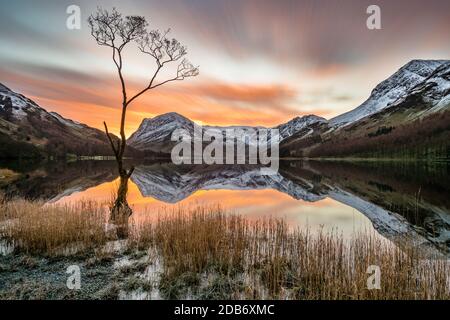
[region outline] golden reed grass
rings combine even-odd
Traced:
[[[335,232],[311,232],[307,230],[291,230],[283,219],[248,220],[239,215],[231,214],[219,207],[199,206],[187,209],[179,207],[166,214],[155,217],[156,213],[148,213],[148,219],[142,216],[130,219],[129,249],[156,251],[162,262],[163,279],[175,282],[187,274],[202,276],[210,274],[221,277],[233,290],[232,298],[255,299],[265,298],[288,299],[449,299],[449,265],[446,259],[425,258],[417,247],[405,245],[398,247],[375,233],[360,233],[349,240]],[[105,226],[107,219],[105,207],[92,202],[81,202],[74,205],[48,205],[19,200],[0,203],[0,236],[14,242],[17,249],[31,254],[58,255],[65,246],[80,245],[83,249],[100,247],[108,241]],[[379,266],[381,273],[381,289],[368,290],[367,281],[370,275],[366,272],[371,265]]]
[[[292,299],[450,299],[449,285],[450,269],[447,261],[431,256],[423,257],[423,252],[415,247],[404,244],[400,248],[373,232],[366,232],[347,239],[335,232],[313,232],[299,229],[291,230],[283,219],[263,219],[256,221],[250,221],[238,215],[231,215],[219,207],[199,207],[187,212],[178,207],[172,214],[159,217],[156,222],[135,224],[130,236],[130,242],[141,247],[156,247],[164,263],[164,274],[166,278],[175,280],[187,273],[203,274],[216,273],[228,279],[245,279],[235,287],[236,293],[232,298],[258,299],[265,298]],[[371,265],[379,266],[381,273],[381,289],[369,290],[367,283],[371,273],[366,273]]]
[[[97,247],[106,243],[107,238],[105,228],[106,217],[104,209],[95,202],[83,201],[73,205],[46,204],[21,200],[0,202],[0,213],[1,219],[0,235],[13,242],[16,249],[30,254],[61,255],[67,254],[69,249],[76,252]]]

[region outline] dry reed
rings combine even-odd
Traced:
[[[85,201],[72,205],[45,204],[23,200],[14,200],[0,203],[0,212],[2,224],[0,231],[0,236],[14,243],[16,249],[26,253],[50,255],[63,255],[83,251],[97,247],[106,243],[105,218],[105,211],[103,207],[94,202]]]
[[[430,256],[424,257],[422,251],[411,245],[398,246],[372,232],[361,233],[348,240],[336,232],[291,230],[283,219],[265,219],[251,221],[217,207],[198,206],[188,210],[180,206],[168,214],[147,218],[131,218],[128,243],[130,250],[150,249],[157,254],[162,263],[162,277],[166,286],[176,283],[181,279],[191,279],[183,285],[200,287],[205,285],[200,279],[213,275],[214,284],[205,284],[209,288],[203,298],[217,297],[247,299],[273,298],[280,299],[449,299],[449,268],[448,260]],[[81,202],[75,205],[46,205],[18,200],[0,203],[1,228],[0,236],[14,242],[17,249],[28,253],[57,255],[69,246],[78,246],[84,249],[100,247],[106,243],[107,237],[105,229],[106,213],[104,207],[92,202]],[[379,266],[381,273],[380,289],[369,290],[367,284],[370,275],[366,272],[371,265]]]
[[[448,283],[450,275],[450,268],[447,260],[429,254],[425,259],[422,251],[416,247],[403,244],[400,248],[373,232],[361,233],[348,240],[336,232],[311,232],[307,230],[290,230],[285,221],[278,219],[264,219],[251,222],[238,215],[231,215],[217,207],[199,207],[189,212],[184,212],[180,207],[171,214],[162,216],[155,222],[136,225],[131,235],[131,242],[142,247],[155,245],[164,263],[164,278],[172,282],[188,273],[193,273],[198,275],[214,273],[221,276],[233,286],[233,292],[228,298],[239,298],[258,299],[263,298],[296,299],[450,299]],[[368,268],[373,265],[381,269],[381,289],[368,290]]]

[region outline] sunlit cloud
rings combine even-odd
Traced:
[[[0,15],[0,82],[34,99],[45,108],[94,127],[101,128],[103,120],[108,121],[113,132],[117,133],[121,97],[118,79],[109,48],[98,47],[92,38],[85,20],[98,5],[108,8],[115,6],[126,14],[140,14],[148,17],[152,28],[173,28],[172,34],[188,46],[190,60],[201,68],[198,78],[162,87],[144,96],[130,106],[127,125],[127,135],[131,134],[145,118],[168,112],[176,111],[200,123],[220,125],[254,125],[273,126],[300,115],[313,114],[329,118],[354,108],[366,99],[375,85],[386,78],[411,59],[449,59],[450,45],[448,39],[450,2],[445,0],[377,1],[382,10],[383,30],[371,31],[366,28],[366,8],[372,2],[368,0],[332,1],[328,0],[280,1],[258,0],[226,1],[138,0],[126,3],[117,0],[79,1],[83,16],[82,30],[72,31],[65,28],[66,7],[73,2],[68,0],[58,1],[42,0],[39,6],[30,6],[28,0],[3,3]],[[125,53],[125,72],[130,95],[143,89],[154,67],[153,62],[132,48]]]

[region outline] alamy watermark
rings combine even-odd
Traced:
[[[80,30],[81,28],[81,10],[79,6],[77,5],[71,5],[67,7],[66,12],[68,16],[66,20],[66,25],[67,29],[72,30]]]
[[[67,29],[72,30],[81,30],[81,10],[79,6],[73,4],[66,7],[66,13],[68,16],[66,20],[66,25]],[[376,5],[371,5],[367,7],[366,12],[369,16],[366,21],[366,25],[369,30],[378,30],[382,29],[381,22],[381,10],[380,6]]]
[[[183,164],[248,164],[261,165],[261,174],[266,175],[272,175],[278,173],[279,163],[279,149],[280,137],[279,130],[275,129],[240,127],[221,128],[203,127],[194,123],[193,132],[185,129],[177,129],[172,133],[171,140],[177,142],[171,152],[171,158],[173,163],[178,165]]]
[[[73,290],[80,290],[81,288],[81,270],[79,266],[77,265],[70,265],[66,270],[66,274],[69,274],[69,277],[67,278],[66,285],[68,289]]]
[[[369,30],[380,30],[382,29],[381,22],[381,8],[377,5],[371,5],[367,8],[366,13],[370,15],[369,16],[366,21],[366,25]]]
[[[380,290],[381,288],[381,270],[379,266],[375,265],[370,265],[367,269],[366,273],[371,275],[367,278],[367,289],[370,290],[375,290],[373,289]]]

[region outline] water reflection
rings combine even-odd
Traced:
[[[271,176],[262,176],[257,166],[176,166],[169,163],[135,163],[136,168],[131,180],[128,200],[137,214],[150,206],[155,212],[158,207],[176,204],[201,203],[220,203],[249,217],[282,216],[291,224],[315,227],[322,225],[348,233],[371,226],[386,238],[396,241],[406,235],[420,246],[434,248],[448,255],[450,243],[449,165],[432,165],[420,163],[394,163],[304,162],[282,162],[278,174]],[[83,198],[92,198],[102,201],[109,201],[116,182],[115,163],[106,161],[68,163],[51,163],[35,166],[1,166],[15,173],[0,177],[0,187],[9,196],[16,195],[32,199],[42,198],[47,201],[71,202]]]

